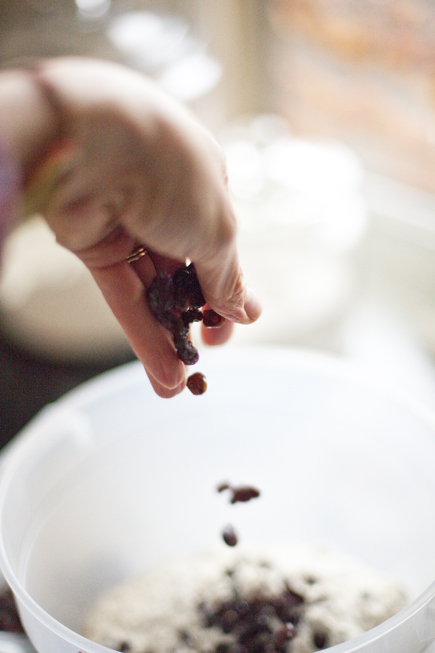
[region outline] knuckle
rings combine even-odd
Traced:
[[[241,271],[231,280],[231,285],[223,289],[218,302],[217,311],[232,322],[241,322],[244,318],[244,306],[246,289],[242,272]],[[222,298],[224,298],[224,303],[222,302]]]

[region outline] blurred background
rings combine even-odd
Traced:
[[[310,347],[347,357],[435,409],[435,4],[428,0],[169,0],[0,0],[0,63],[28,56],[91,55],[118,61],[149,74],[171,94],[188,104],[224,147],[228,163],[230,187],[239,222],[239,243],[246,279],[262,296],[265,314],[254,326],[237,328],[231,347],[255,343]],[[6,245],[5,262],[0,281],[0,445],[6,442],[41,408],[78,383],[135,357],[81,262],[57,245],[42,219],[37,215],[13,233]]]

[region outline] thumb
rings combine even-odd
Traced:
[[[262,310],[261,302],[255,292],[245,283],[244,277],[239,262],[234,240],[225,250],[220,250],[216,257],[206,260],[194,261],[196,272],[205,298],[210,307],[222,316],[233,322],[243,324],[249,324],[255,321],[260,317]]]

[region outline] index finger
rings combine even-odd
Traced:
[[[157,394],[164,398],[173,397],[184,389],[186,382],[186,373],[185,366],[176,356],[170,333],[160,325],[150,311],[146,297],[146,290],[143,283],[134,270],[127,262],[123,261],[106,267],[92,268],[90,270],[108,304],[124,331],[134,351],[143,364],[152,385]],[[153,265],[150,260],[148,273],[151,278],[154,273]],[[142,264],[142,274],[146,273]]]

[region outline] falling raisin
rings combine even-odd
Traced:
[[[195,395],[200,395],[204,393],[207,389],[207,385],[205,377],[201,372],[197,372],[188,377],[187,382],[187,386],[190,391]]]
[[[239,502],[246,502],[254,498],[258,498],[260,496],[260,492],[256,488],[249,486],[240,486],[232,489],[233,494],[230,501],[233,504]]]
[[[258,498],[260,495],[260,491],[254,487],[250,486],[232,486],[228,483],[223,483],[218,486],[217,491],[221,492],[225,490],[231,490],[232,494],[230,501],[231,505],[238,502],[245,502],[249,501],[254,498]]]
[[[232,526],[226,526],[222,532],[222,536],[224,541],[228,546],[233,547],[237,545],[238,541],[237,535],[236,534]]]

